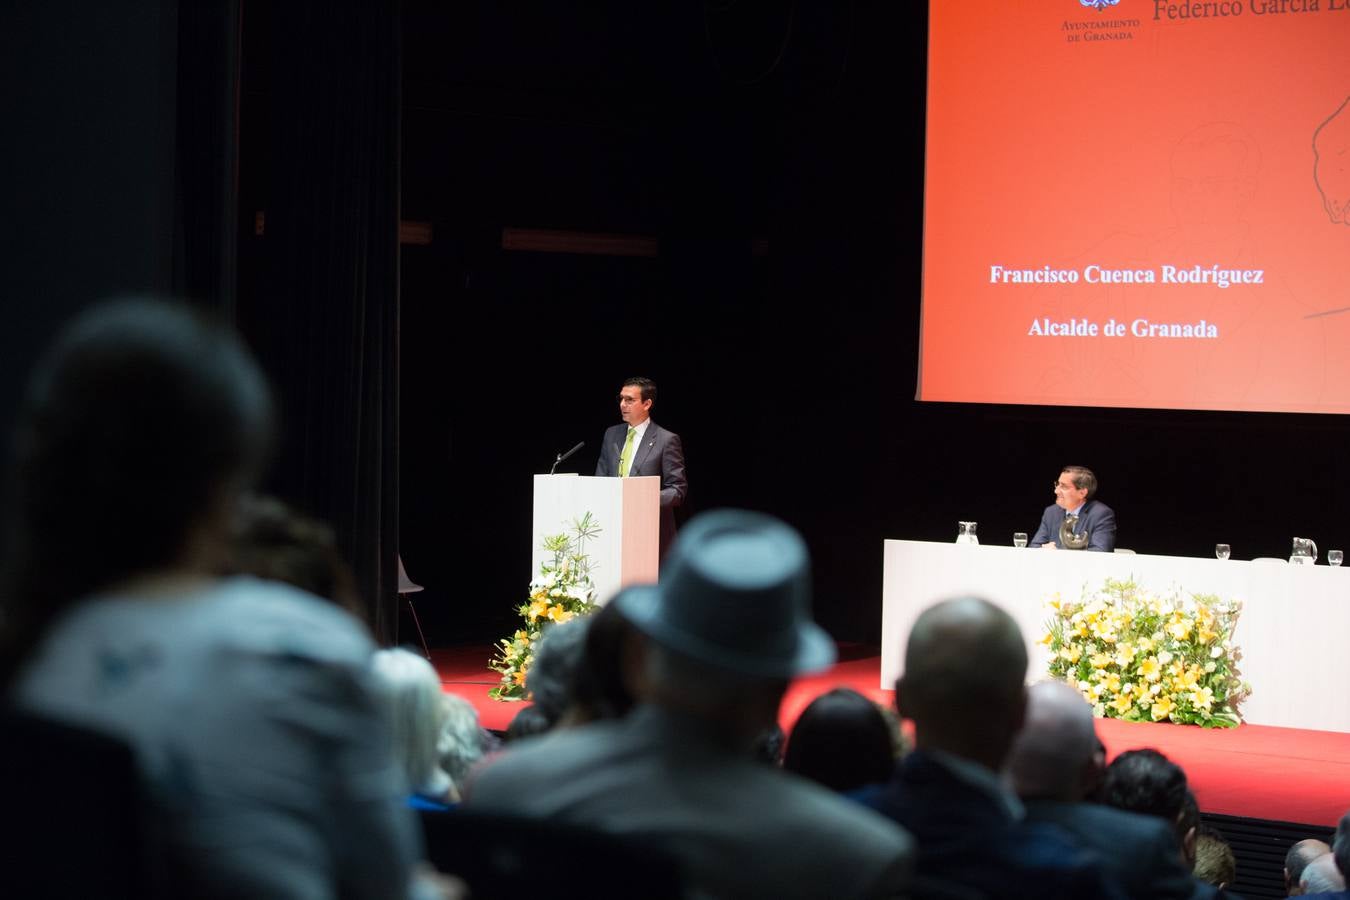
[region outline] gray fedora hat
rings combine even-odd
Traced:
[[[627,620],[658,643],[699,662],[753,676],[784,678],[829,667],[836,658],[834,643],[811,619],[809,555],[800,534],[783,522],[765,514],[731,509],[710,511],[693,518],[680,533],[666,564],[659,584],[629,587],[612,600]]]

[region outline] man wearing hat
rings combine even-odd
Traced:
[[[886,897],[904,894],[913,858],[913,842],[900,827],[873,812],[806,781],[752,759],[754,738],[775,722],[783,693],[791,677],[828,667],[836,658],[832,641],[810,618],[809,558],[800,536],[784,523],[762,514],[722,509],[694,518],[678,538],[660,585],[630,587],[611,601],[636,629],[635,644],[625,651],[625,677],[641,703],[625,718],[554,733],[525,742],[487,766],[467,790],[467,807],[592,826],[652,842],[678,858],[695,893],[714,896]]]

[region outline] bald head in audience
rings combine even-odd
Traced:
[[[1059,682],[1041,682],[1028,688],[1025,722],[1013,745],[1007,766],[1015,792],[1022,798],[1077,802],[1084,799],[1084,792],[1091,779],[1097,742],[1091,708],[1077,690]]]
[[[1298,895],[1306,895],[1344,891],[1347,884],[1337,866],[1333,854],[1327,853],[1314,859],[1308,863],[1301,874],[1298,884]]]
[[[915,622],[908,639],[904,673],[897,683],[897,706],[902,716],[914,720],[916,749],[943,751],[978,763],[996,772],[1000,768],[1022,723],[1026,702],[1025,681],[1027,658],[1025,646],[1016,622],[1005,612],[984,599],[965,597],[944,601],[924,611]]]
[[[1305,839],[1297,842],[1291,846],[1286,855],[1284,870],[1284,882],[1288,896],[1298,896],[1304,893],[1301,883],[1303,872],[1312,861],[1324,855],[1330,857],[1331,847],[1325,842],[1315,839]]]

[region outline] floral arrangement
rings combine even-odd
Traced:
[[[1208,727],[1233,727],[1241,723],[1236,707],[1251,689],[1239,679],[1236,667],[1242,653],[1230,640],[1241,608],[1237,601],[1224,601],[1213,595],[1186,595],[1179,591],[1164,595],[1151,594],[1132,581],[1107,580],[1103,588],[1076,602],[1063,601],[1057,595],[1046,603],[1052,614],[1042,641],[1050,652],[1049,674],[1077,688],[1093,707],[1095,715],[1134,721],[1164,721]]]
[[[545,537],[542,546],[552,557],[542,563],[537,577],[530,583],[528,600],[517,608],[525,624],[510,637],[501,639],[489,667],[502,675],[500,683],[489,692],[491,698],[502,701],[528,699],[526,680],[536,644],[550,627],[596,610],[594,585],[590,575],[593,566],[584,550],[586,540],[600,534],[600,530],[589,512],[572,522],[571,531]]]

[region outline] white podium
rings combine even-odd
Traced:
[[[541,475],[534,476],[532,540],[532,578],[539,572],[540,564],[552,558],[541,546],[546,536],[572,531],[573,522],[589,512],[601,531],[596,537],[588,540],[584,549],[590,560],[597,599],[602,605],[626,585],[657,582],[659,555],[660,479],[656,476],[622,478],[582,476],[571,474]]]

